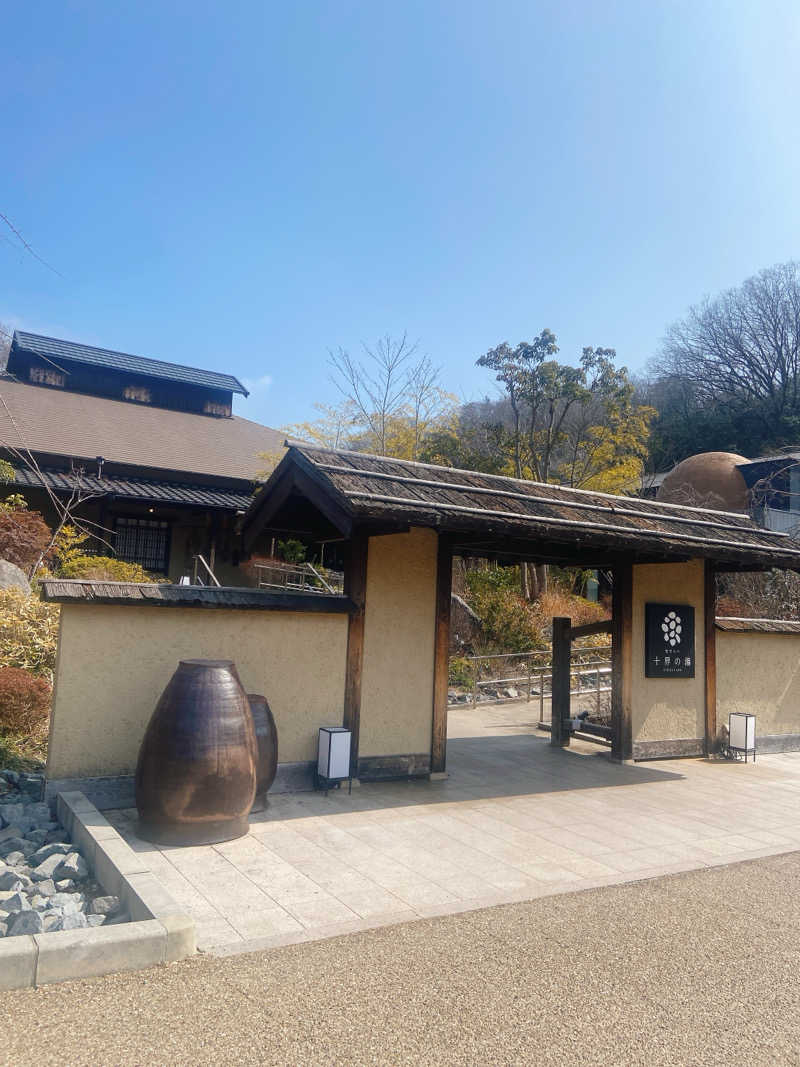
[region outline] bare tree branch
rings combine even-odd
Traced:
[[[439,370],[426,354],[417,359],[418,342],[410,343],[405,332],[399,339],[386,334],[373,345],[362,344],[365,359],[358,360],[342,347],[329,353],[332,381],[354,412],[356,421],[362,425],[369,440],[369,448],[385,456],[390,448],[390,438],[402,426],[411,433],[411,458],[416,458],[424,432],[445,404],[445,395],[438,385]]]
[[[67,499],[58,496],[51,488],[34,455],[25,443],[23,435],[4,397],[0,393],[0,402],[19,439],[19,444],[0,439],[0,445],[19,463],[35,475],[40,486],[45,491],[57,517],[57,522],[50,541],[37,560],[31,573],[31,578],[37,573],[65,525],[73,525],[81,532],[103,543],[113,552],[113,545],[96,530],[111,534],[110,530],[77,514],[77,509],[85,503],[102,495],[85,489],[81,481],[84,473],[83,468],[75,465],[74,460],[72,471],[75,481]]]
[[[47,268],[60,277],[64,277],[60,272],[39,255],[5,214],[0,211],[0,219],[16,237],[24,249],[34,258]]]
[[[691,308],[686,317],[669,328],[662,350],[660,372],[662,378],[676,377],[689,385],[701,404],[731,404],[742,411],[754,402],[764,404],[766,415],[776,419],[796,409],[800,391],[800,265],[790,262],[764,270],[741,285]]]

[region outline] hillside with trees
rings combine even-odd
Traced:
[[[668,328],[660,353],[637,388],[637,399],[656,410],[650,438],[648,463],[651,470],[668,470],[681,459],[698,452],[716,450],[736,452],[751,457],[800,443],[800,264],[791,262],[764,269],[735,288],[692,306],[683,318]]]
[[[656,413],[638,398],[627,368],[617,365],[615,349],[586,346],[574,363],[558,361],[557,337],[546,328],[531,341],[512,346],[504,341],[475,359],[497,385],[497,396],[461,406],[441,382],[438,367],[403,335],[399,340],[384,336],[356,357],[342,348],[330,354],[331,375],[342,397],[338,405],[321,407],[318,420],[286,427],[287,435],[329,447],[344,448],[496,474],[616,493],[636,492],[642,484],[650,422]],[[519,598],[525,604],[545,593],[548,583],[547,567],[524,565],[514,569]],[[511,617],[522,609],[505,595],[502,607],[509,617],[493,622],[498,630],[518,624]],[[473,606],[481,607],[478,595],[472,595]],[[571,580],[567,575],[565,593],[568,597]]]
[[[512,346],[504,341],[476,359],[477,365],[487,370],[487,388],[496,383],[495,397],[459,405],[434,363],[403,335],[399,340],[387,336],[364,348],[361,359],[340,348],[330,356],[331,375],[342,397],[338,405],[317,405],[318,419],[284,428],[290,436],[330,447],[351,449],[516,477],[615,492],[636,491],[640,487],[650,422],[656,412],[638,398],[627,368],[617,365],[614,348],[585,347],[574,364],[554,358],[559,351],[556,336],[547,328],[531,341]]]
[[[459,383],[442,383],[437,366],[403,335],[399,340],[387,336],[364,348],[361,359],[342,349],[330,354],[330,370],[341,397],[338,405],[318,405],[319,419],[286,428],[291,435],[322,444],[573,486],[623,493],[639,491],[644,472],[664,471],[695,452],[722,450],[753,456],[800,443],[800,263],[790,262],[764,269],[737,287],[699,301],[667,329],[659,351],[635,379],[618,361],[614,348],[588,346],[572,358],[561,359],[557,338],[549,329],[514,346],[504,341],[473,359],[488,372],[485,398],[459,405],[453,395]]]
[[[471,358],[488,373],[485,398],[460,404],[453,395],[459,383],[442,383],[438,367],[406,336],[381,338],[357,356],[341,348],[330,354],[329,367],[341,398],[337,404],[318,407],[318,419],[286,428],[288,435],[324,445],[563,485],[622,494],[638,493],[652,473],[668,470],[685,457],[703,451],[729,451],[753,456],[800,444],[800,265],[791,261],[761,271],[739,286],[699,302],[668,328],[659,352],[635,380],[610,347],[587,346],[571,358],[562,358],[556,335],[548,329],[514,346],[505,341]],[[547,591],[546,568],[518,567],[520,598],[529,603]],[[559,585],[569,587],[569,575],[561,575]],[[752,590],[741,599],[750,602],[756,597]],[[768,610],[759,602],[751,611]],[[726,591],[734,598],[739,586]]]

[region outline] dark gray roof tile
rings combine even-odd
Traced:
[[[248,392],[239,380],[231,375],[172,363],[15,330],[12,346],[12,353],[16,350],[43,357],[56,362],[62,360],[134,373],[153,378],[229,391],[247,396]]]
[[[245,510],[252,499],[249,492],[139,478],[133,478],[104,474],[101,478],[94,474],[74,471],[69,472],[40,468],[38,472],[27,468],[15,468],[15,485],[24,488],[48,488],[57,493],[67,494],[78,488],[83,494],[137,500],[144,502],[175,504],[232,510]]]

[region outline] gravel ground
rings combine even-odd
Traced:
[[[800,1064],[800,852],[611,888],[575,893],[225,959],[201,957],[153,970],[0,995],[0,1062],[7,1064],[109,1065],[170,1064],[562,1064]]]

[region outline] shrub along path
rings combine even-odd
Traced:
[[[800,986],[797,981],[800,946],[799,853],[408,924],[333,939],[222,959],[203,957],[154,970],[0,995],[1,1062],[60,1065],[129,1064],[477,1064],[795,1064],[800,1062]]]

